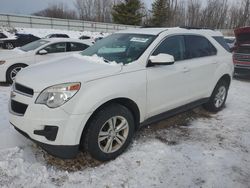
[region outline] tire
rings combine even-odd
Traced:
[[[27,65],[23,64],[16,64],[14,65],[13,65],[7,70],[6,75],[6,81],[8,84],[12,84],[14,79],[19,71],[23,68],[27,67]]]
[[[10,42],[6,42],[8,43],[5,43],[5,48],[10,50],[15,48],[14,44]]]
[[[211,112],[217,112],[221,110],[224,106],[226,101],[229,87],[229,83],[228,83],[224,80],[220,80],[217,84],[209,100],[206,104],[203,105],[205,109]]]
[[[125,107],[121,105],[117,104],[112,104],[102,108],[101,110],[96,113],[87,126],[88,128],[85,133],[83,139],[83,143],[80,143],[86,151],[95,159],[101,161],[106,161],[114,159],[122,153],[128,146],[131,141],[135,131],[135,124],[133,116],[131,112]],[[115,125],[114,129],[111,125]],[[120,125],[120,131],[118,130]]]

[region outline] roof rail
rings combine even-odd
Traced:
[[[199,27],[185,26],[179,26],[179,28],[188,29],[195,29],[199,30],[204,29],[209,30],[213,30],[215,29],[204,27]]]

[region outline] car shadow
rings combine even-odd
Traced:
[[[9,87],[11,85],[7,83],[0,82],[0,86],[3,87]]]
[[[241,81],[248,82],[250,82],[250,74],[235,74],[234,77],[234,79]]]

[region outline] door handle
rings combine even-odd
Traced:
[[[185,73],[190,71],[190,69],[186,67],[185,67],[182,69],[182,73],[183,71]]]

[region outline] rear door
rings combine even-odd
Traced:
[[[189,97],[188,101],[191,102],[203,98],[207,97],[210,89],[213,82],[213,76],[215,72],[218,62],[217,55],[217,50],[207,38],[203,36],[197,35],[185,35],[186,54],[185,57],[186,79],[188,85],[187,90],[188,88]]]

